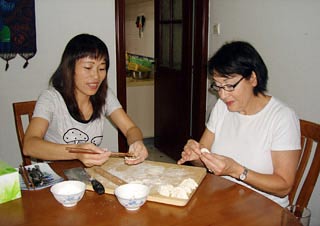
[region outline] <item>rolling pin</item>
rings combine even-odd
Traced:
[[[102,176],[106,179],[119,186],[120,185],[126,184],[128,183],[123,180],[113,175],[107,171],[103,169],[100,167],[94,166],[93,168],[94,172]]]

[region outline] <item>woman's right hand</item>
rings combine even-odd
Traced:
[[[200,150],[201,149],[200,145],[201,144],[196,141],[192,139],[189,139],[187,143],[184,147],[184,149],[181,154],[181,158],[182,159],[178,160],[177,164],[182,164],[188,161],[200,160],[199,159],[199,157],[201,153]]]
[[[111,154],[111,152],[104,149],[102,149],[91,143],[85,143],[87,144],[82,144],[74,146],[72,147],[82,148],[91,150],[95,152],[94,154],[88,153],[75,153],[76,156],[75,157],[79,160],[87,167],[91,167],[97,165],[101,165],[105,163],[109,158]]]

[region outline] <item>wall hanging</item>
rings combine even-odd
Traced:
[[[136,26],[139,30],[139,38],[142,38],[143,36],[143,32],[146,18],[145,20],[145,16],[141,15],[142,16],[137,16],[136,21]]]
[[[34,56],[36,52],[36,40],[35,17],[35,9],[34,0],[0,0],[0,57],[6,61],[5,71],[9,68],[9,61],[16,57],[17,54],[24,58],[26,61],[22,68],[26,68],[28,64],[28,60]]]

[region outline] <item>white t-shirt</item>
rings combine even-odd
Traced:
[[[220,98],[217,102],[211,113],[210,117],[206,125],[208,129],[215,134],[215,139],[211,148],[211,152],[226,156],[232,158],[240,164],[254,171],[265,174],[273,174],[273,167],[271,155],[271,151],[294,150],[300,149],[300,126],[298,117],[293,110],[275,98],[273,96],[266,106],[259,112],[253,115],[244,115],[237,112],[230,112],[224,102]],[[226,178],[246,186],[260,193],[273,200],[282,206],[288,205],[288,197],[280,198],[257,190],[246,184],[226,175]]]
[[[115,110],[122,107],[112,91],[108,87],[106,99],[106,103],[100,118],[97,118],[96,120],[83,123],[74,119],[70,114],[63,98],[57,90],[53,88],[49,88],[48,90],[44,90],[40,95],[37,101],[33,115],[33,117],[40,117],[45,119],[49,122],[49,126],[44,138],[45,140],[56,143],[63,144],[74,144],[91,142],[98,146],[102,143],[105,117],[110,115]]]

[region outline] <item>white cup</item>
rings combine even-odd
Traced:
[[[305,207],[304,208],[298,205],[290,205],[283,209],[281,223],[282,226],[287,226],[294,225],[293,223],[297,221],[298,221],[304,226],[309,226],[310,223],[311,213],[310,209],[309,209]]]

